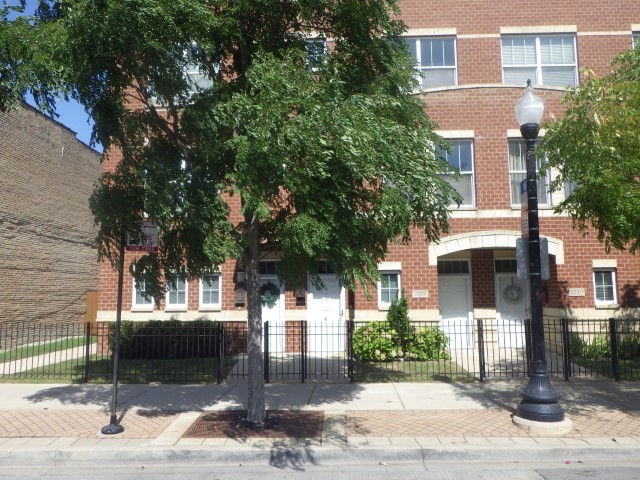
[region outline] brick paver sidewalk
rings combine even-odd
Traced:
[[[28,410],[24,411],[0,411],[0,438],[29,438],[62,437],[93,438],[100,436],[100,429],[109,423],[109,415],[105,412],[81,410]],[[148,438],[155,438],[163,432],[175,419],[180,413],[172,412],[141,410],[126,411],[120,422],[127,427],[122,434],[118,434],[117,438],[141,439]]]
[[[343,418],[344,434],[348,437],[536,437],[540,436],[517,428],[511,421],[511,411],[496,407],[482,410],[395,411],[346,411]],[[44,410],[0,411],[0,438],[26,438],[61,437],[96,438],[101,436],[100,429],[108,423],[109,415],[103,411],[71,410]],[[574,409],[567,413],[573,424],[573,430],[562,437],[569,438],[636,438],[640,443],[640,414],[636,412],[629,413],[617,410],[598,409],[594,410]],[[179,416],[179,412],[136,409],[124,412],[121,422],[125,428],[124,432],[111,438],[138,439],[153,439],[163,433]],[[227,438],[234,438],[233,428],[226,432]],[[296,437],[295,432],[291,432],[290,437]]]
[[[510,412],[499,408],[491,408],[484,410],[398,411],[351,411],[346,414],[346,436],[395,437],[539,437],[540,435],[530,433],[515,426],[512,422]],[[601,410],[587,413],[583,412],[575,412],[568,416],[573,423],[573,430],[562,436],[567,438],[622,437],[640,437],[640,416],[618,411]]]

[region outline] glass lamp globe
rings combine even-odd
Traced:
[[[534,94],[534,89],[531,85],[531,81],[529,80],[522,96],[516,103],[515,107],[516,117],[519,125],[521,126],[529,124],[534,124],[539,125],[542,120],[544,112],[544,104],[541,98]]]

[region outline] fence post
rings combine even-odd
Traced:
[[[215,333],[216,337],[216,348],[218,352],[217,372],[216,379],[218,384],[222,383],[223,365],[226,359],[225,352],[224,330],[222,323],[218,322],[216,325],[216,329]]]
[[[478,336],[478,345],[479,363],[479,367],[480,381],[484,383],[485,375],[486,375],[485,368],[485,359],[484,354],[485,348],[483,325],[483,320],[478,318],[477,322]]]
[[[92,327],[94,324],[89,322],[85,322],[85,361],[84,376],[83,383],[89,383],[90,371],[91,349],[91,335]]]
[[[354,322],[351,318],[348,323],[347,340],[347,345],[348,367],[348,375],[350,383],[354,383],[354,369],[353,346],[353,340]]]
[[[531,334],[531,319],[529,318],[524,320],[525,328],[525,333],[526,355],[526,373],[527,377],[531,377],[531,363],[532,357]]]
[[[307,342],[307,331],[306,322],[299,321],[299,326],[300,326],[299,330],[301,337],[300,341],[301,349],[301,357],[302,361],[301,370],[301,383],[305,384],[305,379],[307,378],[306,363],[307,351],[308,347]]]
[[[264,379],[265,383],[269,383],[269,379],[270,375],[269,370],[269,321],[265,321],[263,328],[263,342],[264,364]]]
[[[562,341],[563,357],[563,361],[564,377],[565,381],[569,381],[571,374],[571,355],[569,323],[569,318],[562,318],[561,321]]]
[[[610,340],[611,348],[611,354],[612,368],[613,374],[615,381],[620,381],[620,368],[618,352],[618,341],[616,327],[616,320],[612,317],[609,321]]]

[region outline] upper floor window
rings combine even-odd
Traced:
[[[510,194],[511,206],[519,206],[521,203],[521,194],[520,185],[522,181],[526,179],[527,174],[526,170],[526,146],[524,140],[510,140],[508,145],[509,153]],[[538,178],[538,205],[550,205],[549,185],[549,174],[542,178]],[[542,164],[542,160],[538,158],[536,171],[539,171]]]
[[[221,277],[219,273],[211,273],[203,276],[200,280],[200,307],[217,308],[221,307]]]
[[[306,39],[306,57],[307,63],[312,69],[316,69],[320,67],[325,63],[327,56],[327,45],[325,40],[321,38],[316,38],[312,39]]]
[[[446,160],[454,168],[460,172],[461,177],[457,180],[451,175],[443,175],[443,177],[449,184],[453,186],[463,199],[460,206],[471,207],[475,205],[474,184],[473,147],[473,142],[470,140],[451,140],[454,147],[453,152],[448,152],[443,150],[439,151],[439,155]]]
[[[420,37],[418,38],[406,38],[415,61],[419,84],[423,88],[427,88],[443,86],[457,85],[456,50],[455,37]]]
[[[541,35],[539,36],[502,36],[502,53],[503,79],[504,83],[525,85],[529,78],[536,85],[562,86],[561,87],[577,85],[577,62],[575,36],[571,35]]]
[[[595,269],[593,272],[594,283],[595,301],[596,304],[617,304],[616,279],[616,273],[615,269]]]
[[[400,272],[390,272],[386,271],[381,273],[381,277],[378,283],[378,300],[379,308],[389,308],[392,302],[399,299],[401,290],[400,279]]]
[[[187,309],[187,282],[185,278],[181,276],[174,276],[171,280],[167,282],[166,305],[166,309]]]

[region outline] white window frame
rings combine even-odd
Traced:
[[[618,304],[617,285],[617,281],[616,268],[601,268],[593,268],[593,275],[594,301],[597,306],[615,306]],[[610,281],[611,279],[611,284],[604,285],[604,288],[612,288],[612,299],[598,298],[597,284],[596,279],[596,273],[611,273]]]
[[[640,32],[633,32],[632,35],[632,48],[636,48],[640,47]]]
[[[390,301],[384,301],[382,297],[383,291],[384,289],[390,292],[397,289],[396,295],[396,299],[400,299],[402,294],[401,277],[401,270],[381,270],[380,272],[381,278],[377,281],[378,304],[379,309],[384,310],[388,310],[391,305],[393,301],[390,296]],[[391,288],[383,286],[385,276],[389,276],[390,275],[397,275],[397,288]]]
[[[172,283],[168,281],[166,286],[165,301],[165,311],[183,311],[187,310],[188,300],[188,280],[184,277],[180,275],[175,275],[174,277],[176,280],[176,287],[173,287]],[[184,286],[184,302],[175,302],[171,300],[171,294],[176,293],[179,295],[182,290],[180,287],[179,281],[183,282]]]
[[[474,143],[472,139],[448,139],[448,141],[454,145],[454,150],[450,155],[448,152],[444,151],[439,152],[441,156],[461,174],[461,180],[464,178],[470,178],[470,203],[461,203],[459,207],[454,204],[450,205],[450,207],[461,208],[474,208],[476,205],[475,179],[474,152]],[[457,146],[462,143],[469,144],[470,150],[470,161],[471,169],[462,171],[450,161],[455,159],[449,156],[454,156],[459,150]],[[456,185],[461,181],[455,181],[451,175],[443,175],[443,178],[458,191]]]
[[[523,139],[513,138],[508,138],[507,153],[507,157],[509,176],[509,189],[510,201],[512,208],[521,208],[520,197],[520,182],[526,179],[527,174],[526,167],[526,143]],[[549,191],[550,181],[550,173],[548,170],[544,178],[538,178],[538,205],[542,208],[552,207],[551,195]],[[520,145],[522,160],[524,166],[524,170],[519,170],[512,169],[511,156],[511,145],[517,143]],[[543,159],[537,159],[537,172],[539,172]],[[514,175],[518,175],[519,180],[514,180]],[[544,191],[544,196],[540,193]]]
[[[441,36],[409,36],[405,37],[406,42],[415,41],[415,52],[412,52],[414,57],[415,63],[416,75],[421,89],[454,86],[458,84],[457,67],[457,44],[456,37],[451,35],[443,35]],[[435,40],[441,40],[452,41],[453,45],[453,65],[427,65],[423,64],[423,57],[426,62],[426,56],[422,50],[427,46],[428,42],[432,42]],[[430,71],[453,71],[453,83],[441,83],[425,86],[424,81],[425,76]]]
[[[153,298],[146,298],[138,289],[138,285],[134,277],[133,281],[132,296],[132,310],[137,311],[152,311],[154,307],[154,302]],[[142,300],[140,304],[138,295],[139,293]]]
[[[561,87],[574,86],[578,85],[578,64],[576,38],[576,34],[539,34],[535,35],[501,35],[501,55],[503,83],[505,83],[506,71],[510,69],[535,69],[535,78],[530,78],[534,85],[558,86]],[[546,39],[551,37],[562,38],[571,38],[573,43],[573,62],[546,64],[542,64],[541,39]],[[531,59],[531,61],[519,64],[505,64],[505,41],[516,38],[525,39],[533,39],[535,51],[534,53],[535,59]],[[574,73],[572,82],[565,85],[558,85],[546,82],[543,73],[544,69],[555,67],[572,67]],[[522,84],[526,84],[527,79],[523,79]]]
[[[217,310],[221,309],[222,297],[222,275],[218,272],[214,272],[203,276],[206,277],[217,277],[218,281],[218,301],[210,303],[204,301],[204,297],[205,289],[215,291],[215,289],[210,289],[205,286],[204,278],[200,278],[199,283],[199,305],[201,310],[212,309]]]

